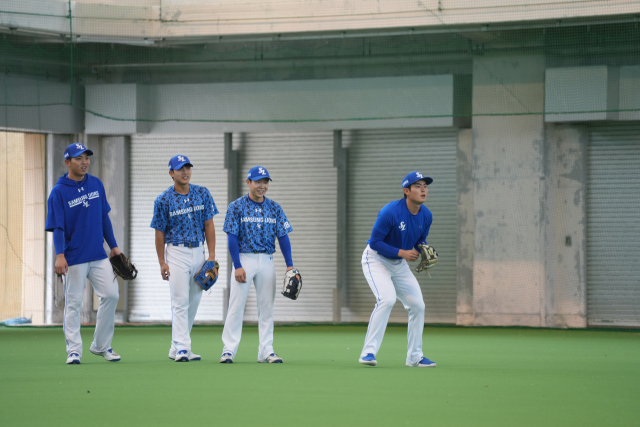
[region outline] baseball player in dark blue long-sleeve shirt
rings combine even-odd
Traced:
[[[65,148],[64,157],[68,172],[61,177],[51,192],[48,201],[48,209],[45,230],[53,233],[56,255],[55,272],[63,276],[65,293],[65,306],[63,327],[67,346],[67,364],[80,364],[83,352],[80,330],[80,314],[86,279],[88,278],[100,300],[96,321],[96,329],[90,351],[110,361],[120,361],[120,356],[110,348],[114,332],[115,312],[119,297],[118,284],[103,247],[104,240],[111,249],[111,257],[120,254],[108,214],[111,209],[107,201],[103,184],[99,179],[87,173],[93,153],[81,144],[75,143]]]
[[[402,302],[409,315],[408,326],[408,348],[405,366],[416,367],[436,367],[435,363],[422,355],[422,338],[425,306],[421,290],[417,280],[411,271],[406,261],[415,261],[419,258],[418,244],[425,244],[432,221],[432,215],[429,209],[424,206],[428,192],[428,186],[434,180],[416,171],[408,174],[402,181],[404,199],[393,201],[382,208],[374,225],[368,245],[363,254],[362,259],[363,272],[376,298],[376,304],[371,316],[364,345],[359,362],[366,365],[377,366],[376,355],[381,345],[391,311],[397,299]]]

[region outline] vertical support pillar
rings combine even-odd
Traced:
[[[101,137],[99,157],[95,158],[95,164],[100,166],[100,177],[104,185],[107,199],[111,207],[110,218],[113,226],[114,234],[120,250],[126,254],[130,254],[130,244],[129,240],[130,230],[130,138],[126,136]],[[128,319],[128,283],[118,276],[119,294],[119,299],[116,311],[116,323],[125,323]],[[99,303],[98,297],[94,293],[94,310],[97,310]],[[109,254],[111,248],[104,242],[105,251]],[[87,147],[91,148],[96,142],[90,140]]]
[[[337,278],[336,289],[334,290],[333,313],[333,323],[341,323],[341,312],[342,306],[346,304],[348,273],[348,219],[347,215],[348,201],[348,152],[342,145],[342,130],[334,130],[333,134],[334,150],[334,159],[333,166],[337,168],[337,241],[336,256]]]
[[[543,208],[545,185],[544,165],[545,147],[544,117],[540,112],[544,110],[545,56],[538,53],[509,55],[505,54],[475,56],[473,68],[473,114],[472,169],[474,186],[473,203],[475,225],[473,263],[473,325],[525,326],[540,327],[545,314],[542,306],[545,277],[544,214]]]
[[[456,325],[473,325],[474,319],[473,289],[474,233],[475,229],[474,212],[474,183],[472,174],[473,160],[473,134],[471,129],[464,129],[459,132],[458,136],[457,159],[457,224],[458,229],[457,240],[457,284]]]
[[[53,233],[47,232],[45,235],[46,259],[45,272],[46,281],[45,294],[45,324],[62,323],[64,307],[64,293],[61,280],[54,272],[55,258],[56,256],[53,241]],[[69,135],[48,134],[46,140],[46,193],[45,197],[48,197],[60,176],[66,172],[66,168],[63,156],[65,147],[71,143],[71,139]]]
[[[233,150],[233,133],[224,133],[224,166],[227,171],[227,199],[228,203],[236,200],[239,196],[238,169],[238,152]],[[227,282],[227,286],[223,292],[223,322],[226,317],[228,308],[229,296],[229,282]],[[227,250],[227,278],[230,278],[233,270],[232,258]]]

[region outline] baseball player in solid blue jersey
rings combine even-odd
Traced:
[[[91,352],[113,362],[120,361],[120,356],[110,348],[114,332],[115,315],[118,299],[118,283],[103,247],[104,240],[111,249],[110,257],[120,254],[108,214],[111,209],[107,201],[103,184],[99,179],[87,173],[93,153],[81,144],[73,143],[64,150],[64,161],[69,170],[58,181],[48,198],[48,210],[45,229],[53,233],[56,255],[55,272],[63,276],[65,295],[65,304],[63,330],[65,335],[67,354],[67,364],[80,364],[83,352],[80,330],[81,322],[80,315],[86,279],[88,278],[100,300],[97,316],[94,339],[90,347]]]
[[[208,189],[201,186],[190,184],[192,165],[186,156],[176,155],[169,162],[169,175],[174,179],[174,184],[156,198],[154,206],[154,213],[151,227],[155,229],[155,244],[163,280],[169,281],[171,299],[172,321],[172,342],[168,357],[178,362],[201,360],[201,356],[191,352],[191,341],[190,334],[201,298],[203,290],[194,280],[194,276],[205,262],[205,241],[209,252],[208,261],[215,261],[215,232],[213,217],[219,212]]]
[[[220,363],[233,363],[241,339],[243,315],[251,283],[255,286],[257,299],[259,335],[258,362],[265,363],[283,363],[282,359],[273,350],[273,309],[275,297],[275,285],[276,281],[273,254],[275,250],[275,241],[277,237],[287,266],[287,271],[294,269],[291,254],[291,247],[288,234],[293,230],[279,204],[265,197],[271,179],[267,170],[259,165],[249,171],[246,182],[249,189],[249,193],[231,203],[228,208],[223,228],[228,235],[228,245],[235,269],[231,276],[229,305],[222,336],[224,346]]]
[[[397,298],[402,302],[408,313],[408,349],[405,366],[416,367],[436,367],[435,363],[422,355],[422,338],[425,306],[421,290],[417,280],[411,271],[406,261],[416,261],[420,255],[417,249],[419,244],[425,244],[432,221],[432,214],[424,205],[428,192],[428,186],[434,180],[416,171],[408,174],[402,181],[404,199],[393,201],[382,208],[373,227],[370,239],[362,257],[363,272],[376,298],[376,304],[371,317],[359,363],[375,366],[377,362],[375,356],[380,348],[389,317]]]

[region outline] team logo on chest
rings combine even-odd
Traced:
[[[405,231],[406,230],[406,226],[404,222],[401,222],[399,226],[399,228],[401,231]]]

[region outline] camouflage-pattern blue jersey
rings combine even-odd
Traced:
[[[293,230],[280,205],[272,200],[265,197],[263,202],[259,203],[252,201],[248,194],[231,203],[227,211],[223,228],[225,233],[237,235],[240,253],[263,252],[272,255],[275,251],[275,239],[286,235]]]
[[[204,222],[210,219],[219,212],[208,189],[202,186],[190,184],[188,195],[182,195],[176,192],[173,185],[157,197],[154,204],[154,212],[151,227],[164,233],[166,244],[176,244],[196,242],[205,242],[204,229]]]

